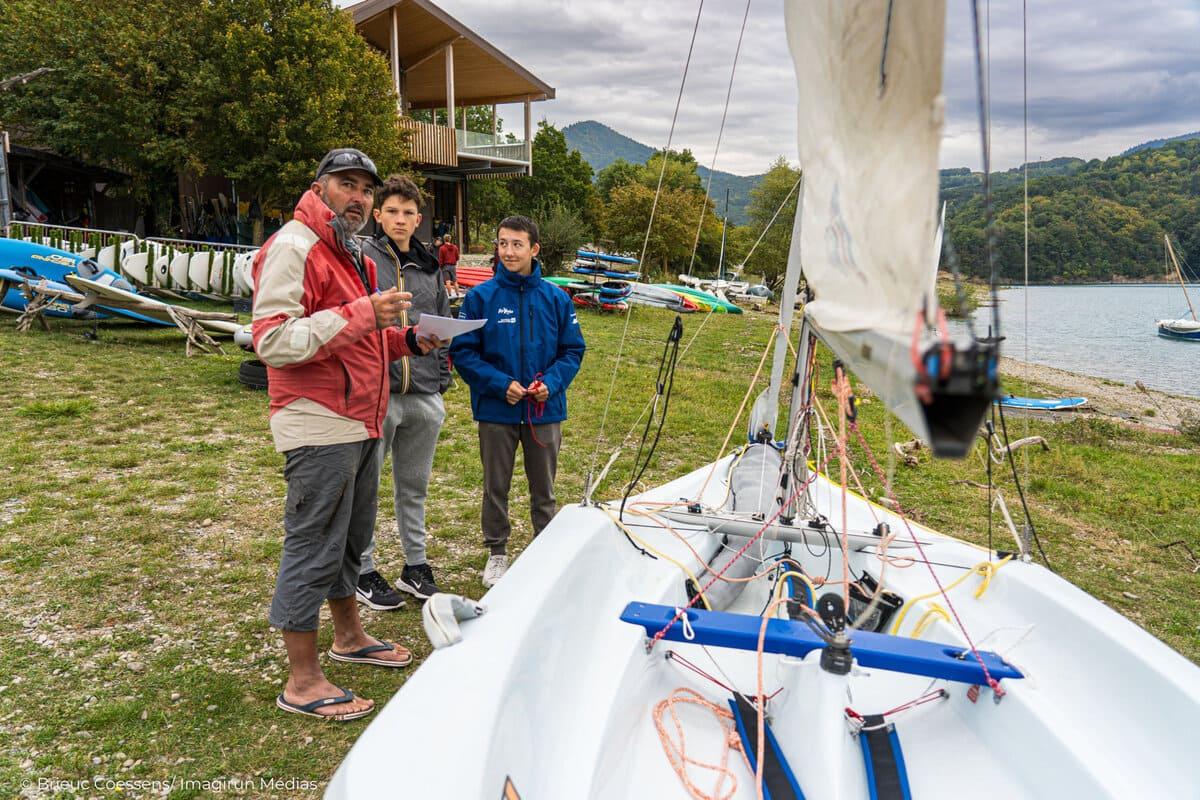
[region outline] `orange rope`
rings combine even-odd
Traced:
[[[736,776],[728,764],[730,751],[736,750],[744,754],[731,711],[703,697],[698,691],[681,686],[654,707],[653,716],[656,729],[668,759],[690,796],[696,800],[730,800],[737,795],[738,785]],[[675,706],[680,703],[694,705],[708,710],[719,718],[724,735],[725,744],[719,764],[706,763],[687,755],[684,729],[675,711]],[[689,774],[689,767],[717,773],[717,780],[711,795],[693,782]],[[666,714],[670,715],[677,739],[672,737],[667,729],[663,719]],[[732,783],[727,793],[722,794],[722,789],[727,779]]]

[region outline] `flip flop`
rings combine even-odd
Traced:
[[[321,698],[305,704],[297,704],[286,700],[283,693],[277,696],[276,706],[285,712],[319,718],[324,720],[343,721],[350,721],[366,716],[374,711],[375,705],[363,710],[350,712],[342,714],[320,714],[314,710],[320,707],[348,703],[355,699],[353,692],[342,687],[337,687],[343,690],[343,695]]]
[[[371,657],[372,653],[394,650],[395,644],[381,641],[380,644],[368,646],[349,653],[339,653],[331,648],[328,652],[329,657],[340,662],[368,664],[392,668],[406,667],[413,661],[411,652],[407,659],[402,661],[388,660]]]

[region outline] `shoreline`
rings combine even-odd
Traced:
[[[1101,415],[1118,418],[1126,422],[1159,430],[1176,431],[1185,418],[1200,420],[1200,397],[1173,394],[1153,389],[1140,390],[1135,385],[1001,356],[1000,370],[1003,375],[1025,381],[1034,391],[1053,395],[1086,397],[1089,403],[1078,411],[1066,412],[1061,414]]]

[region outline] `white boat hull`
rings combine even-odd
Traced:
[[[507,778],[525,798],[686,798],[687,793],[664,753],[650,711],[678,686],[691,686],[722,705],[728,694],[665,660],[668,647],[715,674],[712,662],[697,645],[660,643],[647,655],[643,630],[618,620],[629,601],[684,605],[683,574],[671,564],[639,555],[601,509],[566,507],[483,600],[489,612],[462,626],[463,642],[434,652],[375,717],[332,779],[327,798],[357,798],[386,794],[400,782],[411,797],[498,798]],[[1000,568],[981,600],[973,596],[981,578],[972,576],[950,598],[978,647],[1000,653],[1027,676],[1002,683],[1007,695],[997,705],[986,688],[972,703],[963,684],[939,682],[951,697],[898,722],[914,798],[959,798],[972,787],[986,787],[985,797],[1117,797],[1188,796],[1200,783],[1200,767],[1186,732],[1200,710],[1200,670],[1146,632],[1040,566],[1013,561]],[[802,661],[768,654],[763,660],[766,689],[786,689],[771,705],[772,726],[807,797],[861,799],[867,796],[862,756],[840,713],[848,703],[867,714],[894,707],[923,693],[930,680],[876,669],[852,673],[846,687],[816,666],[817,652]],[[703,761],[718,762],[725,735],[714,719],[684,710],[688,754]],[[915,526],[932,563],[968,566],[988,559],[981,549]],[[756,654],[709,647],[724,674],[745,694],[755,692]],[[698,572],[698,559],[672,534],[629,515],[638,537]],[[927,566],[889,567],[883,583],[908,599],[934,589]],[[670,502],[697,494],[707,467],[639,498]],[[812,574],[841,578],[839,552],[792,550]],[[902,536],[907,530],[890,512],[851,495],[849,528],[882,514]],[[769,589],[759,580],[741,596],[732,611],[759,614]],[[922,638],[963,645],[958,629],[937,619]],[[735,753],[730,762],[738,779],[737,798],[755,797],[752,777]],[[714,554],[717,539],[704,532],[683,532],[703,560]],[[868,569],[878,577],[880,561],[870,552],[851,553],[851,570]],[[934,566],[944,584],[962,575],[961,567]],[[751,546],[754,557],[770,556],[783,546],[775,542]],[[840,505],[840,494],[822,479],[816,494]],[[929,602],[914,607],[899,631],[906,635]],[[715,480],[704,501],[717,506],[725,488]],[[694,779],[711,788],[712,774],[693,773]]]

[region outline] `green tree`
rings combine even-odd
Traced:
[[[199,58],[194,45],[202,29],[204,6],[189,0],[114,0],[102,3],[81,3],[70,0],[8,0],[0,6],[0,75],[12,75],[43,66],[55,67],[55,71],[0,95],[0,115],[11,128],[19,128],[26,142],[89,163],[113,168],[133,177],[127,188],[139,202],[146,202],[155,190],[170,182],[175,169],[187,160],[185,135],[196,115],[180,98],[196,69]]]
[[[640,181],[653,191],[658,185],[661,174],[664,189],[704,192],[705,187],[698,173],[698,165],[690,150],[685,149],[681,151],[668,151],[666,169],[663,170],[663,151],[659,151],[652,155],[641,169]]]
[[[328,0],[210,0],[201,59],[188,95],[193,108],[204,109],[189,132],[189,149],[197,171],[222,174],[237,181],[264,206],[290,203],[309,185],[321,154],[336,146],[356,146],[371,155],[383,173],[398,171],[404,163],[404,138],[397,124],[396,101],[386,60],[357,35],[349,13],[334,8]]]
[[[476,243],[490,243],[500,220],[509,214],[513,206],[512,196],[508,190],[506,182],[501,180],[474,180],[467,183],[469,194],[470,223],[472,228],[472,241]]]
[[[596,177],[596,191],[601,202],[606,203],[610,201],[612,192],[617,187],[628,183],[640,181],[644,169],[644,165],[630,163],[624,159],[618,158],[600,171]]]
[[[564,135],[554,126],[543,119],[532,144],[533,158],[533,175],[509,180],[508,188],[512,198],[514,212],[528,215],[536,218],[557,204],[576,212],[590,227],[594,222],[595,209],[592,201],[595,194],[592,169],[579,152],[568,148]]]
[[[574,258],[576,252],[588,237],[588,229],[581,216],[575,211],[560,204],[555,204],[543,213],[539,222],[539,228],[541,247],[539,258],[547,275],[561,271],[565,263]]]
[[[703,193],[681,189],[664,189],[660,194],[646,251],[644,269],[649,272],[652,264],[657,264],[659,272],[663,275],[687,269],[695,240],[697,218]],[[609,202],[603,206],[601,224],[605,237],[615,242],[618,249],[640,254],[654,201],[655,191],[639,182],[632,182],[614,188]],[[719,225],[711,212],[711,201],[704,202],[709,220],[707,238],[711,241],[715,233],[719,244]]]
[[[781,155],[772,164],[758,185],[751,190],[748,212],[750,221],[747,227],[752,235],[743,247],[733,251],[737,262],[744,263],[747,270],[762,275],[768,284],[777,285],[785,272],[799,193],[796,184],[800,177],[800,171],[791,167]],[[761,235],[761,240],[751,254],[750,249]]]

